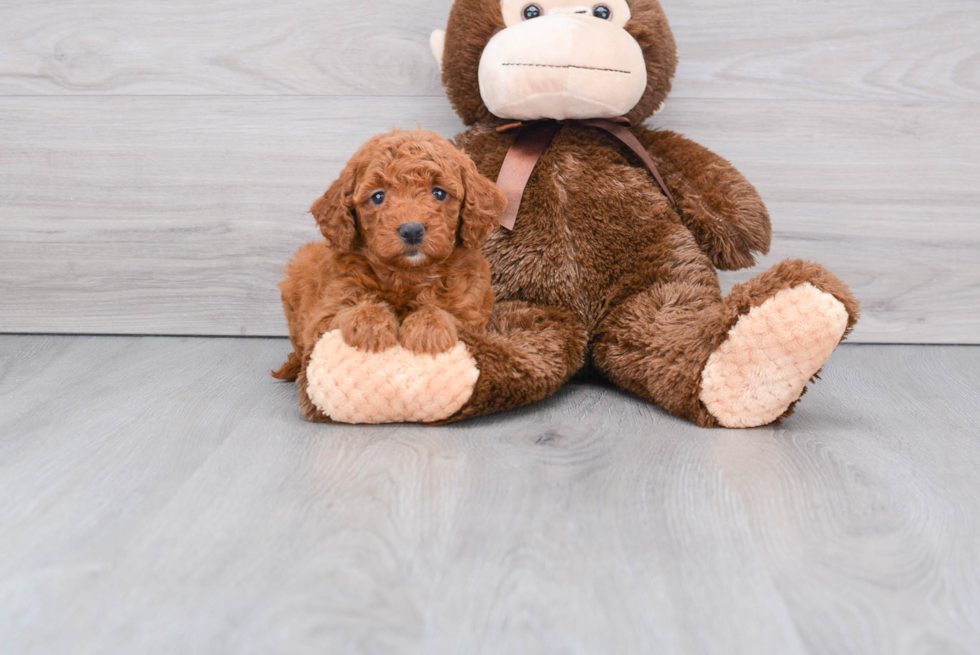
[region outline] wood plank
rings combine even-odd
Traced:
[[[767,0],[736,4],[725,0],[662,0],[678,42],[680,61],[674,96],[684,98],[808,99],[900,101],[978,101],[980,93],[980,7],[972,0],[940,0],[929,3],[872,0],[799,2],[792,0]]]
[[[0,6],[0,95],[78,94],[143,95],[442,95],[438,69],[428,45],[430,31],[446,26],[450,3],[430,0],[372,0],[370,8],[360,3],[325,3],[319,0],[198,2],[193,0],[145,3],[111,0],[92,3],[36,0]]]
[[[980,179],[980,139],[962,136],[980,132],[976,104],[910,105],[746,101],[737,111],[726,111],[710,103],[686,103],[668,107],[655,124],[679,125],[689,136],[731,159],[760,190],[772,213],[775,236],[772,251],[756,268],[722,275],[723,283],[740,282],[790,256],[822,262],[852,286],[863,303],[863,318],[854,338],[860,342],[899,343],[979,343],[980,335],[980,189],[971,180]]]
[[[305,211],[367,135],[416,121],[450,136],[462,128],[444,99],[406,98],[386,102],[365,98],[0,98],[0,282],[0,332],[285,335],[276,286],[280,269],[300,244],[319,237]],[[980,193],[974,185],[980,171],[980,134],[975,105],[908,104],[897,113],[891,103],[855,103],[673,100],[654,123],[684,132],[733,160],[760,189],[773,211],[776,236],[769,263],[793,256],[820,261],[849,281],[865,304],[865,317],[854,337],[859,342],[977,343],[980,338],[980,268],[975,255],[980,245]],[[724,276],[727,284],[747,277],[741,273]]]
[[[323,426],[301,421],[292,388],[265,375],[289,348],[284,340],[25,337],[0,336],[0,652],[116,653],[213,652],[518,653],[864,653],[975,652],[980,648],[980,573],[974,563],[980,539],[980,499],[977,495],[980,348],[845,346],[836,354],[796,415],[780,426],[746,431],[702,431],[615,389],[578,383],[537,407],[446,428]]]
[[[369,135],[389,129],[407,115],[406,128],[421,122],[452,136],[461,126],[444,101],[404,99],[395,104],[371,99],[75,98],[0,100],[0,138],[7,146],[0,156],[0,277],[11,290],[0,301],[0,331],[98,333],[284,335],[285,325],[276,287],[281,269],[299,246],[320,236],[306,210],[335,177],[344,163]]]
[[[37,0],[0,5],[0,95],[68,94],[153,95],[442,95],[437,69],[428,49],[428,33],[445,25],[449,0],[373,0],[370,12],[357,5],[332,5],[310,0],[271,3],[254,0],[203,3],[190,0],[154,3],[107,0],[96,4]],[[932,3],[823,0],[803,3],[786,0],[759,0],[749,6],[716,0],[663,1],[676,34],[682,58],[674,98],[743,98],[926,101],[937,100],[980,101],[980,10],[974,0],[942,0]]]

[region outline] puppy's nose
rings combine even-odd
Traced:
[[[398,232],[403,241],[409,245],[418,245],[422,243],[425,233],[425,227],[419,223],[407,223],[400,226]]]

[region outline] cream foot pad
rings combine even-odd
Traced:
[[[825,363],[842,339],[848,320],[846,309],[840,301],[808,283],[784,290],[741,317],[730,331],[727,339],[710,357],[702,375],[701,400],[710,413],[726,428],[746,428],[766,425],[777,419],[801,396],[807,383]]]
[[[355,349],[344,342],[339,331],[326,333],[316,345],[307,368],[308,394],[313,403],[334,421],[361,424],[440,421],[453,415],[469,400],[479,376],[477,365],[462,342],[446,353],[435,355],[417,355],[399,345],[381,353],[369,353]]]

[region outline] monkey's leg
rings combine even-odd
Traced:
[[[586,331],[578,320],[562,309],[532,305],[518,301],[506,301],[497,304],[490,325],[485,333],[460,335],[477,361],[480,373],[471,398],[449,421],[454,421],[506,411],[537,402],[553,394],[584,366],[587,343]]]
[[[462,332],[456,349],[440,355],[418,355],[399,346],[380,353],[365,353],[345,345],[338,332],[325,333],[304,363],[298,381],[302,411],[309,420],[357,423],[381,423],[404,422],[445,423],[501,412],[534,403],[556,392],[584,363],[587,333],[578,321],[562,309],[529,305],[518,301],[498,302],[486,334]]]
[[[806,387],[858,319],[858,304],[846,286],[819,264],[787,260],[734,289],[726,299],[714,285],[661,284],[639,293],[618,304],[597,331],[592,350],[597,367],[614,383],[704,427],[746,428],[764,425],[790,415]]]

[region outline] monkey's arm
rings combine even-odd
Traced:
[[[636,134],[658,164],[666,181],[677,201],[682,222],[691,230],[703,251],[707,253],[716,267],[722,270],[735,270],[755,265],[754,253],[768,254],[771,240],[771,227],[768,213],[756,189],[727,161],[697,143],[670,131],[637,130]]]

